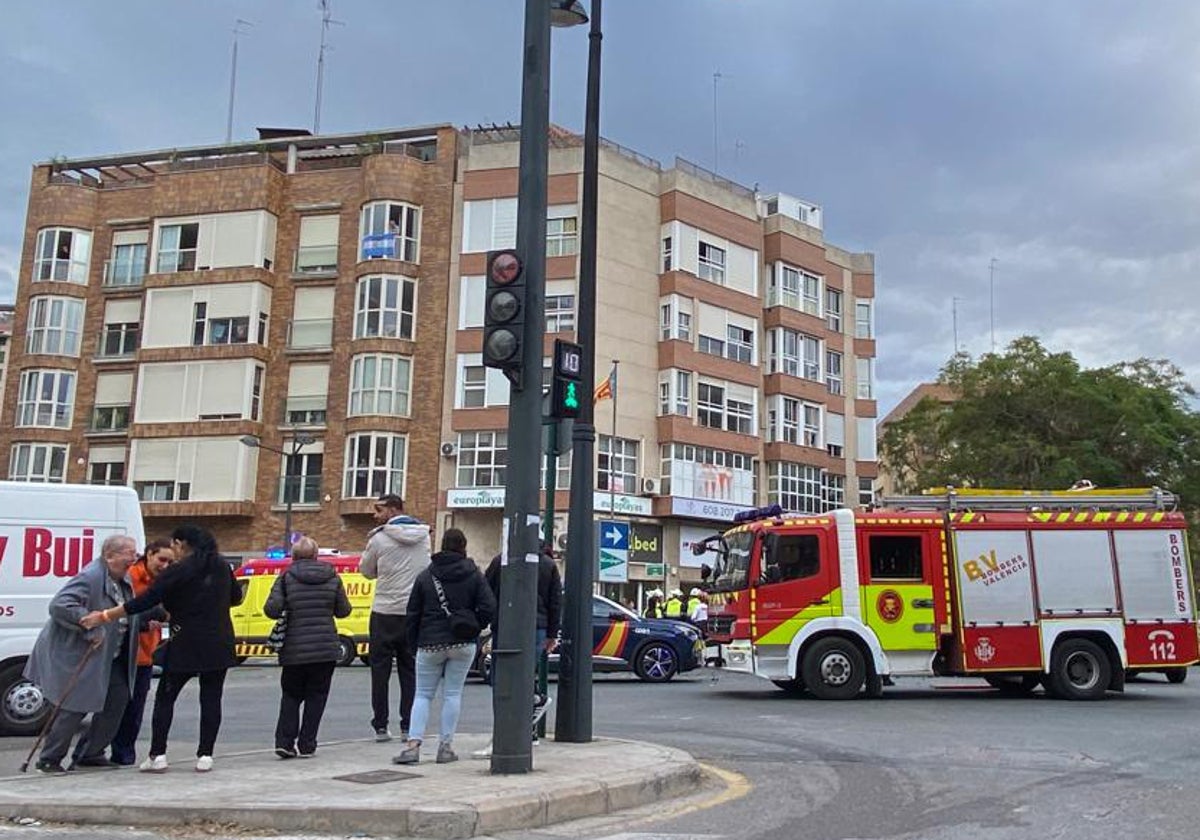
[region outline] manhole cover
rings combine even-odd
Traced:
[[[388,770],[377,770],[334,777],[334,780],[363,784],[381,784],[415,778],[419,778],[420,774]]]

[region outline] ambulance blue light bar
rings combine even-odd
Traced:
[[[733,522],[738,524],[756,521],[763,519],[782,517],[783,509],[780,504],[773,504],[765,507],[752,509],[738,513],[733,518]]]

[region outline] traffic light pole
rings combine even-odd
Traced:
[[[593,0],[591,6],[584,143],[577,341],[583,347],[581,379],[586,383],[572,437],[572,464],[569,508],[570,512],[555,735],[555,741],[583,743],[592,741],[593,704],[591,607],[596,554],[594,526],[594,402],[591,391],[595,383],[598,154],[602,0]]]
[[[525,773],[532,771],[532,717],[534,688],[537,579],[539,555],[539,499],[544,313],[546,212],[548,171],[550,4],[544,0],[526,0],[522,79],[521,127],[516,250],[523,263],[525,290],[519,385],[512,387],[508,421],[508,460],[502,542],[502,563],[497,644],[494,648],[493,745],[490,766],[492,774]]]

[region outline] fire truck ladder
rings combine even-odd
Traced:
[[[936,511],[1072,510],[1175,510],[1177,503],[1176,495],[1156,487],[1121,489],[1089,489],[1058,491],[1036,491],[989,489],[973,489],[946,487],[933,489],[922,494],[884,497],[879,506],[886,509]]]

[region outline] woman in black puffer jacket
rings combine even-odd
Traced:
[[[341,580],[331,565],[317,559],[318,545],[312,538],[304,537],[293,545],[291,566],[277,578],[264,606],[264,613],[275,620],[287,612],[287,627],[280,653],[282,697],[275,735],[275,752],[280,758],[311,757],[316,751],[318,730],[328,697],[339,650],[338,636],[334,619],[349,616],[352,608]]]
[[[395,764],[414,764],[418,762],[431,704],[439,683],[443,683],[443,697],[436,763],[446,763],[458,760],[451,744],[459,717],[464,682],[475,655],[480,629],[490,623],[495,615],[496,601],[479,567],[466,555],[467,539],[461,530],[452,528],[444,533],[440,551],[432,556],[430,565],[417,576],[407,606],[407,636],[410,648],[416,650],[416,689],[411,718],[410,737],[403,751],[392,759]]]

